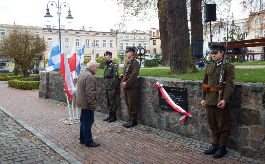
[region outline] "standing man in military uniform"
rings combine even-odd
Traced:
[[[219,91],[219,78],[221,69],[222,61],[224,54],[225,48],[224,44],[220,43],[212,43],[210,47],[211,49],[211,56],[213,60],[213,63],[207,64],[205,72],[203,82],[202,100],[201,103],[202,107],[206,107],[207,113],[207,119],[210,129],[212,133],[212,146],[208,149],[204,151],[204,155],[213,155],[214,158],[220,158],[226,154],[227,152],[226,148],[229,135],[231,134],[231,123],[229,102],[231,93],[235,90],[234,89],[235,69],[234,65],[227,63],[225,64],[224,75],[224,87],[222,97],[218,103]]]
[[[122,80],[121,85],[121,90],[124,91],[125,102],[128,110],[129,120],[124,124],[123,125],[124,127],[129,128],[135,126],[137,126],[137,122],[138,104],[138,98],[139,82],[137,78],[139,74],[140,66],[139,62],[134,58],[135,53],[135,49],[132,47],[127,47],[126,52],[126,57],[130,60],[126,63],[125,64],[123,69],[123,73],[121,76]]]
[[[112,62],[112,53],[108,51],[107,50],[104,54],[105,60],[106,60],[106,64],[104,68],[104,86],[106,93],[107,107],[109,112],[109,116],[103,119],[103,121],[114,122],[117,120],[116,115],[117,106],[116,99],[116,93],[118,86],[118,77],[119,79],[118,72],[118,64],[114,62]]]

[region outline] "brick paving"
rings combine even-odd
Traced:
[[[189,163],[195,164],[204,163],[208,164],[213,163],[222,164],[227,163],[231,164],[250,163],[261,163],[263,162],[239,156],[234,150],[228,150],[228,154],[224,157],[220,159],[214,159],[210,156],[203,155],[203,149],[209,146],[209,144],[196,140],[179,136],[179,135],[141,125],[129,129],[122,127],[123,121],[119,120],[114,123],[103,122],[102,120],[105,115],[97,112],[95,114],[95,123],[92,129],[94,140],[101,143],[101,146],[94,148],[89,148],[79,144],[79,124],[67,125],[58,120],[68,118],[68,109],[66,104],[49,100],[43,100],[38,98],[38,90],[19,90],[0,85],[0,108],[15,119],[18,119],[35,132],[35,135],[64,158],[71,163],[116,164],[139,163],[152,164],[156,163],[161,164],[167,163],[172,164],[180,163],[184,164]]]
[[[3,164],[26,163],[24,164],[31,163],[48,163],[65,164],[70,163],[64,159],[61,155],[57,153],[40,140],[30,132],[28,131],[15,121],[6,114],[0,110],[0,123],[1,127],[0,136],[0,163]]]

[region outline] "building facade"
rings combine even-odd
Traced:
[[[121,64],[125,62],[125,53],[126,47],[131,46],[137,48],[138,46],[142,46],[144,49],[149,51],[150,49],[150,38],[149,33],[144,32],[140,31],[136,31],[132,32],[117,32],[117,48],[118,56]]]
[[[150,34],[150,54],[153,56],[157,55],[155,54],[162,55],[161,47],[160,32],[159,30],[155,28],[151,28],[149,32]]]
[[[113,54],[113,58],[117,58],[116,39],[116,33],[112,32],[99,32],[95,31],[75,30],[67,30],[63,29],[62,31],[61,29],[61,41],[63,42],[67,56],[67,58],[70,58],[74,42],[75,41],[76,50],[76,54],[80,50],[83,44],[85,45],[85,49],[84,54],[85,57],[89,57],[91,60],[95,60],[97,58],[101,56],[104,56],[105,51],[111,51]],[[57,29],[44,28],[43,31],[44,38],[47,42],[48,47],[45,53],[45,58],[49,58],[51,50],[54,45],[54,43],[59,36],[59,30]]]
[[[27,33],[33,34],[39,37],[43,37],[42,29],[44,29],[41,27],[33,26],[15,25],[4,24],[0,24],[0,41],[1,43],[1,39],[9,35],[9,33],[15,28],[17,28],[21,29]],[[0,56],[0,70],[5,70],[9,72],[13,72],[15,64],[14,63],[7,60],[7,58],[1,58],[1,53]],[[43,66],[43,62],[37,62],[38,67],[39,67]],[[44,58],[44,55],[43,56]]]

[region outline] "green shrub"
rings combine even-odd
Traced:
[[[22,81],[18,79],[13,79],[15,80],[9,80],[8,83],[9,87],[12,87],[13,88],[26,90],[39,89],[40,82],[38,81]]]
[[[144,60],[144,64],[146,68],[147,67],[157,66],[160,64],[156,61],[158,60],[152,59],[154,60]]]

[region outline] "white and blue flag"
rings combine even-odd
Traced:
[[[54,48],[53,46],[52,50],[50,54],[50,57],[47,64],[46,71],[47,72],[49,72],[55,70],[60,69],[60,63],[61,53],[59,47],[59,39],[57,38],[55,43],[54,44]]]
[[[81,73],[81,68],[84,62],[84,58],[85,44],[85,39],[83,39],[82,47],[81,48],[78,53],[76,57],[76,71],[78,75]]]

